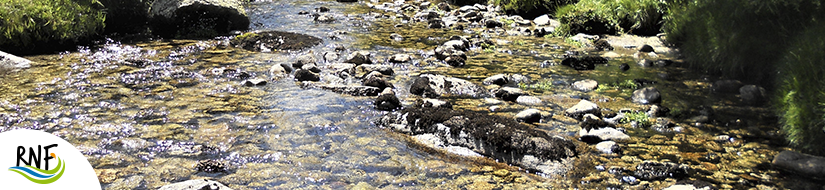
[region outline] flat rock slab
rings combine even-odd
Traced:
[[[251,51],[266,52],[278,50],[298,50],[314,46],[320,44],[322,40],[316,37],[303,34],[289,32],[275,31],[255,31],[236,36],[230,42],[231,45]]]
[[[24,58],[20,57],[0,51],[0,70],[13,70],[18,69],[29,68],[31,65],[31,61]]]
[[[429,108],[407,107],[399,111],[386,114],[376,123],[380,125],[409,135],[434,134],[446,145],[461,146],[472,150],[482,155],[507,162],[507,163],[521,166],[530,170],[542,172],[549,174],[556,174],[561,171],[566,171],[567,165],[562,163],[578,155],[575,144],[571,140],[558,136],[552,136],[542,131],[537,130],[530,126],[518,123],[512,118],[467,111],[452,110],[447,108]]]
[[[782,151],[776,156],[772,162],[772,164],[775,168],[801,176],[810,178],[818,180],[825,180],[825,157],[822,157],[810,155],[792,151]]]

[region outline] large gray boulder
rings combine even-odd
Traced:
[[[24,58],[20,57],[0,51],[0,71],[5,70],[12,70],[28,68],[31,66],[31,61]]]
[[[648,87],[634,91],[632,96],[631,98],[632,102],[640,104],[654,104],[661,103],[661,95],[657,89],[653,87]]]
[[[825,180],[825,157],[822,157],[805,154],[792,151],[783,151],[776,155],[772,163],[774,167],[780,170],[795,174],[801,176],[807,177],[818,180]]]
[[[224,185],[219,182],[205,179],[196,179],[175,183],[162,186],[159,190],[233,190],[225,185]]]
[[[221,34],[226,34],[234,30],[247,30],[249,26],[250,21],[246,14],[241,0],[155,0],[151,6],[149,16],[150,18],[149,23],[150,27],[154,33],[166,37],[174,37],[177,35],[185,37],[209,37]]]

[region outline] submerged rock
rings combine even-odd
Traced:
[[[580,100],[580,102],[573,106],[569,108],[565,111],[565,115],[569,117],[574,118],[578,120],[582,120],[583,116],[586,114],[593,114],[597,116],[601,115],[600,114],[599,108],[597,104],[594,103],[587,100]]]
[[[302,88],[312,88],[328,90],[333,92],[355,96],[377,96],[381,91],[381,89],[375,87],[367,86],[346,85],[330,84],[321,84],[314,82],[303,82],[300,84]]]
[[[561,65],[569,66],[576,70],[591,70],[595,69],[595,65],[598,64],[607,64],[608,60],[606,58],[597,56],[586,56],[578,58],[576,57],[571,57],[567,58],[562,61]]]
[[[200,172],[214,173],[225,172],[227,171],[226,165],[223,163],[213,160],[201,160],[195,167],[195,169]]]
[[[230,40],[230,45],[252,51],[267,52],[278,50],[298,50],[317,45],[323,41],[319,38],[303,34],[289,32],[273,31],[256,31],[239,35]]]
[[[685,165],[682,165],[670,162],[645,161],[637,165],[636,170],[634,176],[644,180],[662,180],[667,178],[671,178],[680,179],[688,176],[688,171],[689,167]]]
[[[540,111],[537,109],[526,109],[516,114],[515,119],[522,122],[529,123],[539,123],[542,117]]]
[[[181,182],[166,185],[162,186],[159,190],[233,190],[225,185],[224,185],[219,182],[205,179],[192,179],[194,180],[189,180]]]
[[[150,17],[149,23],[150,27],[154,33],[166,37],[175,37],[176,35],[187,36],[195,35],[197,37],[212,37],[222,34],[227,34],[231,31],[248,29],[250,21],[247,16],[241,0],[157,0],[152,3],[149,15]]]
[[[530,170],[542,172],[549,174],[558,174],[570,169],[570,159],[578,155],[575,146],[572,141],[558,136],[552,136],[542,131],[536,130],[529,126],[521,124],[510,118],[473,112],[453,110],[445,108],[413,108],[407,107],[398,112],[389,113],[381,118],[378,124],[410,135],[435,134],[446,144],[468,148],[485,156],[504,161],[508,163],[521,166]]]
[[[28,68],[31,66],[31,61],[27,59],[10,54],[6,53],[7,52],[0,51],[0,70],[12,70]]]
[[[652,87],[646,87],[646,88],[635,90],[631,98],[632,102],[640,104],[654,104],[661,103],[661,96],[659,92],[656,88]]]

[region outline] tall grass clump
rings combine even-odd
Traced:
[[[823,50],[825,46],[825,22],[818,20],[811,28],[792,40],[792,44],[784,54],[779,64],[781,68],[779,76],[778,91],[776,95],[780,96],[775,100],[782,123],[782,131],[787,135],[787,139],[792,146],[804,152],[819,155],[825,155],[825,106],[825,69],[825,54]]]
[[[662,0],[582,0],[577,3],[559,8],[555,13],[556,16],[562,24],[558,31],[564,35],[571,35],[579,33],[596,34],[606,34],[629,33],[640,35],[655,35],[660,33],[663,17],[667,11],[668,3]]]
[[[687,60],[687,66],[712,74],[719,74],[727,77],[745,80],[753,83],[768,84],[773,83],[773,78],[776,74],[776,64],[781,58],[793,37],[798,35],[815,20],[825,19],[821,2],[817,0],[766,0],[762,1],[740,0],[716,1],[690,0],[674,0],[669,3],[669,8],[664,28],[667,33],[667,40],[680,47]]]
[[[48,51],[74,44],[87,39],[103,30],[105,15],[101,10],[102,6],[97,0],[0,0],[0,49],[11,53],[30,54],[36,47],[38,51]]]

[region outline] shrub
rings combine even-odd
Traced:
[[[32,53],[35,47],[39,51],[51,51],[61,47],[70,47],[74,44],[88,39],[102,30],[104,25],[104,13],[99,9],[103,8],[97,0],[0,0],[0,34],[0,48],[11,53]]]
[[[720,74],[730,78],[736,78],[756,83],[767,84],[773,83],[773,77],[776,73],[775,63],[779,60],[789,44],[791,37],[796,36],[814,20],[825,19],[825,11],[819,1],[807,0],[796,0],[784,1],[777,0],[757,1],[743,0],[719,1],[678,0],[669,3],[669,13],[665,18],[664,30],[668,33],[667,37],[668,41],[680,47],[689,67],[701,70],[713,74]]]
[[[556,10],[556,16],[562,24],[558,31],[565,35],[581,33],[594,34],[616,34],[622,32],[631,33],[641,35],[654,35],[660,32],[663,16],[666,12],[667,8],[667,3],[660,0],[582,0],[575,4],[565,6]]]
[[[782,75],[780,75],[778,97],[776,103],[782,123],[782,129],[791,145],[807,153],[819,155],[825,155],[825,141],[821,141],[825,138],[825,89],[821,88],[825,85],[822,75],[825,75],[825,54],[821,53],[825,46],[825,23],[819,22],[795,39],[790,47],[781,60]]]

